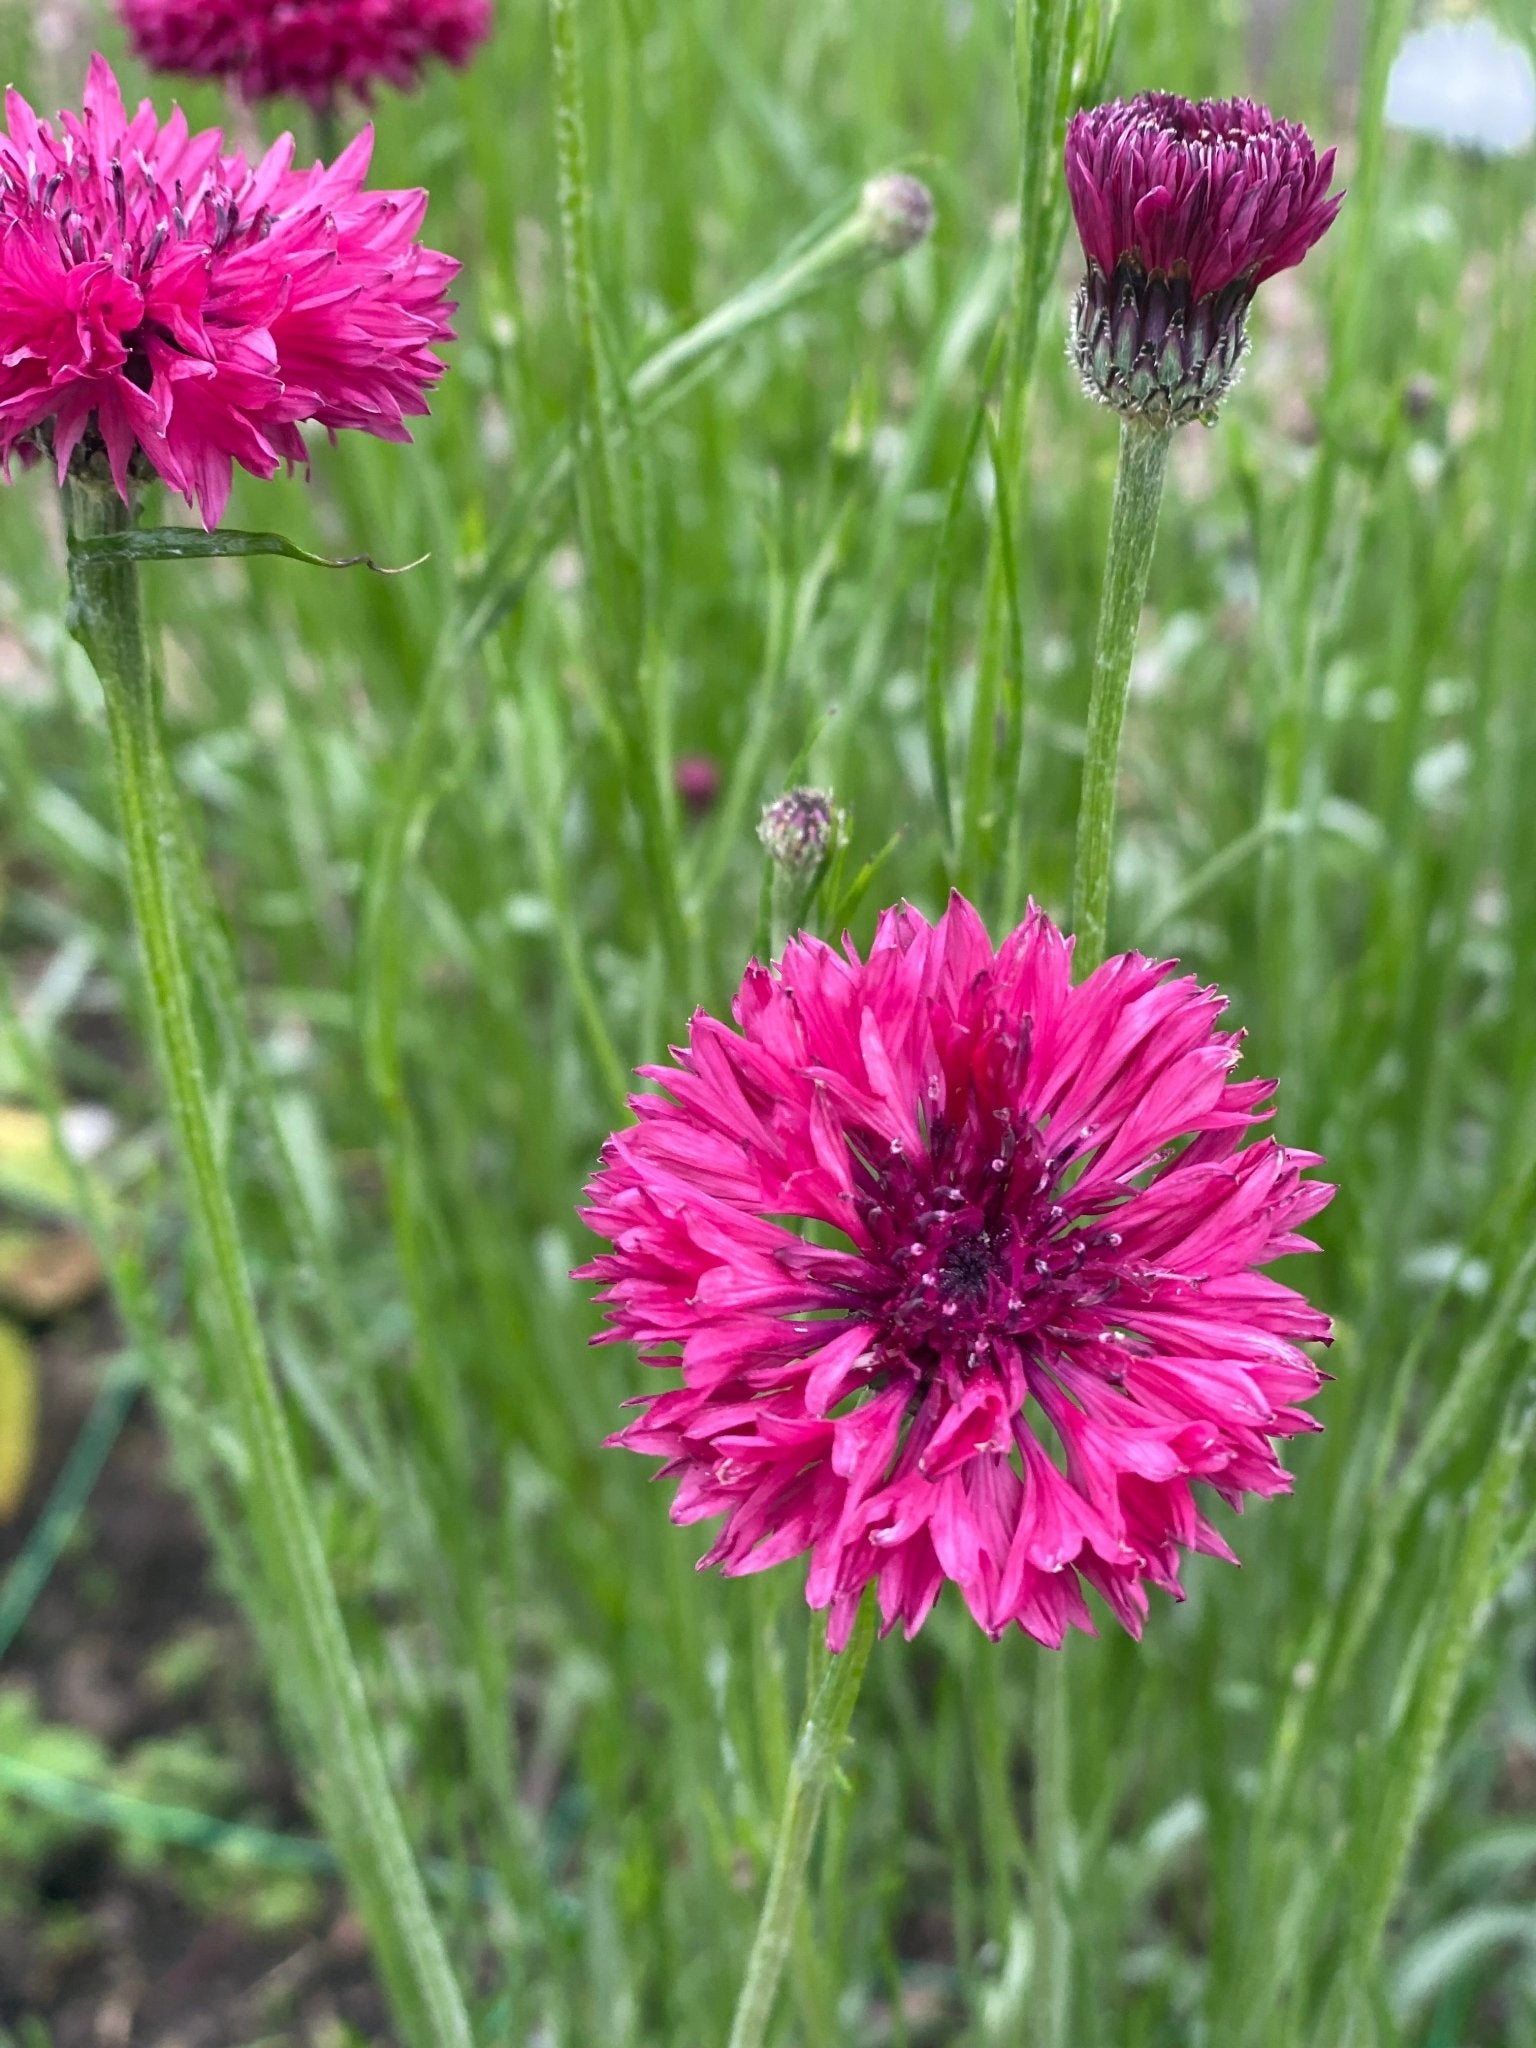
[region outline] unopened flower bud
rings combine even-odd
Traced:
[[[1088,393],[1123,414],[1166,428],[1212,417],[1235,379],[1247,346],[1246,315],[1258,287],[1270,276],[1298,264],[1333,223],[1343,196],[1329,194],[1335,152],[1318,155],[1306,130],[1247,100],[1191,102],[1170,94],[1150,93],[1078,113],[1068,127],[1066,181],[1089,270],[1075,305],[1071,351]]]
[[[935,203],[927,186],[911,174],[892,172],[875,177],[865,183],[861,197],[861,213],[872,244],[890,259],[900,258],[925,240],[933,230],[936,217]]]
[[[757,829],[760,840],[773,862],[792,875],[806,875],[816,870],[841,843],[846,823],[844,812],[834,803],[831,793],[813,788],[796,788],[787,792],[764,809]]]
[[[693,817],[701,817],[709,812],[718,798],[721,781],[720,769],[715,759],[707,754],[681,756],[674,764],[673,776],[675,789],[685,808]]]

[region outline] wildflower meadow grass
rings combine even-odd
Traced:
[[[0,182],[0,437],[0,1099],[68,1131],[82,1103],[111,1110],[112,1144],[59,1170],[109,1269],[117,1322],[270,1682],[270,1705],[362,1921],[401,2048],[1184,2048],[1536,2048],[1536,1509],[1530,1467],[1536,1290],[1536,204],[1531,155],[1388,125],[1389,83],[1413,0],[528,1],[425,9],[409,36],[360,4],[345,77],[373,100],[327,99],[310,30],[228,61],[275,102],[149,73],[106,0],[0,5],[0,62],[37,117],[80,107],[93,51],[158,112],[126,137],[91,72],[105,152],[51,150],[14,103]],[[1178,162],[1149,213],[1122,190],[1081,253],[1062,158],[1073,113],[1145,92],[1260,99],[1295,123],[1254,174],[1301,209],[1261,255],[1262,209],[1210,228]],[[131,1842],[146,1806],[7,1753],[0,1716],[0,1847],[37,1802],[75,1800]],[[123,0],[141,50],[198,68],[243,9]],[[248,1862],[310,1852],[236,1803],[180,1837]],[[0,1586],[0,1702],[50,1534],[40,1514]],[[1116,112],[1083,123],[1073,186],[1121,171]],[[0,2039],[54,2040],[0,1982]],[[1500,34],[1532,47],[1525,0],[1489,0]],[[1175,253],[1150,282],[1126,235]]]

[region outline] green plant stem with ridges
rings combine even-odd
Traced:
[[[1131,667],[1154,549],[1172,430],[1127,418],[1121,425],[1119,458],[1097,635],[1073,873],[1074,967],[1080,981],[1105,960],[1120,752]],[[1042,1658],[1037,1675],[1035,1715],[1035,2039],[1039,2048],[1066,2048],[1069,2012],[1072,1940],[1062,1901],[1064,1854],[1070,1826],[1068,1680],[1064,1651]]]
[[[1037,2048],[1067,2048],[1071,1960],[1070,1933],[1063,1905],[1064,1856],[1070,1822],[1069,1769],[1068,1677],[1065,1645],[1057,1652],[1044,1652],[1037,1660],[1034,1718],[1034,1869],[1036,1893],[1033,1917],[1034,1955],[1032,1992],[1033,2040]]]
[[[298,1683],[293,1703],[319,1771],[325,1808],[407,2040],[424,2048],[471,2048],[470,2026],[391,1787],[261,1332],[231,1194],[220,1161],[175,910],[176,828],[167,811],[159,708],[134,566],[82,560],[74,543],[129,529],[133,515],[108,487],[71,482],[65,496],[71,551],[71,625],[96,667],[103,688],[132,902],[146,979],[158,1062],[170,1105],[189,1200],[216,1314],[228,1341],[227,1378],[248,1469],[247,1496],[258,1556],[291,1633]]]
[[[875,1635],[876,1612],[872,1593],[866,1593],[848,1646],[831,1659],[807,1706],[786,1784],[770,1876],[728,2042],[728,2048],[764,2048],[778,1987],[793,1940],[804,1891],[805,1877],[827,1793],[835,1777]]]
[[[1361,2033],[1353,2021],[1368,1999],[1386,1930],[1433,1786],[1471,1655],[1500,1575],[1500,1538],[1508,1525],[1511,1490],[1532,1444],[1530,1394],[1523,1388],[1516,1393],[1495,1446],[1465,1507],[1460,1549],[1450,1568],[1441,1617],[1430,1625],[1431,1649],[1382,1776],[1379,1813],[1353,1878],[1352,1939],[1342,1950],[1316,2038],[1351,2047]]]
[[[1073,922],[1076,938],[1075,965],[1080,976],[1092,971],[1105,958],[1120,752],[1131,668],[1153,555],[1172,429],[1126,418],[1122,426],[1107,559],[1097,634],[1074,865]]]
[[[582,436],[576,463],[578,505],[609,708],[624,744],[627,794],[633,805],[658,940],[672,986],[689,987],[693,977],[693,931],[681,897],[678,847],[666,785],[665,721],[646,682],[647,596],[637,542],[629,530],[615,445],[615,424],[623,409],[610,404],[597,276],[590,153],[587,141],[581,47],[574,0],[549,0],[549,24],[555,91],[555,136],[562,258],[567,307],[584,374]]]

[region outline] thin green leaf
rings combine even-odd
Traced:
[[[147,528],[77,539],[70,544],[73,558],[90,563],[139,563],[272,556],[327,570],[342,570],[360,567],[382,576],[403,575],[421,566],[430,557],[424,556],[395,568],[382,565],[366,554],[332,559],[304,549],[276,533],[225,529],[210,533],[188,528]]]

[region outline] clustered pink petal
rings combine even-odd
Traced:
[[[802,936],[772,969],[752,964],[733,1007],[738,1031],[700,1012],[672,1064],[645,1071],[665,1091],[636,1097],[637,1124],[609,1139],[583,1216],[612,1246],[578,1276],[602,1281],[610,1326],[598,1341],[633,1341],[645,1362],[680,1372],[681,1385],[631,1402],[642,1413],[613,1441],[664,1462],[678,1523],[725,1517],[706,1563],[738,1575],[809,1554],[808,1599],[842,1648],[866,1583],[876,1581],[883,1624],[917,1631],[948,1578],[989,1635],[1015,1624],[1048,1646],[1090,1623],[1085,1582],[1133,1634],[1141,1632],[1149,1582],[1178,1598],[1181,1549],[1231,1555],[1191,1493],[1198,1480],[1232,1503],[1289,1489],[1272,1441],[1317,1426],[1302,1408],[1323,1377],[1298,1345],[1330,1337],[1329,1320],[1259,1267],[1311,1245],[1301,1232],[1333,1191],[1302,1176],[1316,1157],[1245,1137],[1273,1091],[1266,1081],[1233,1082],[1239,1039],[1218,1029],[1220,994],[1134,953],[1114,958],[1074,988],[1070,943],[1038,909],[995,952],[973,908],[957,896],[934,926],[905,906],[884,914],[868,960]]]
[[[487,37],[491,24],[490,0],[118,0],[119,11],[140,58],[154,69],[230,81],[250,100],[291,93],[323,107],[345,89],[366,101],[379,83],[410,91],[432,58],[462,68]]]
[[[1068,127],[1065,164],[1069,193],[1085,255],[1107,279],[1127,257],[1149,274],[1187,277],[1192,298],[1202,298],[1243,280],[1253,288],[1278,272],[1298,264],[1333,222],[1343,198],[1329,193],[1336,153],[1330,148],[1319,158],[1304,126],[1274,118],[1266,107],[1241,99],[1192,102],[1167,93],[1147,93],[1077,113]]]
[[[235,461],[262,478],[306,459],[303,422],[404,441],[444,368],[434,346],[452,337],[447,289],[458,264],[416,241],[428,202],[424,191],[365,191],[373,135],[365,130],[331,166],[294,171],[292,136],[283,136],[256,165],[224,152],[219,131],[192,134],[178,109],[162,127],[148,101],[128,120],[114,74],[101,56],[92,59],[82,114],[62,113],[55,129],[13,91],[7,96],[7,134],[0,137],[0,463],[50,444],[62,481],[76,452],[102,452],[125,499],[132,475],[146,465],[216,526],[226,505]]]

